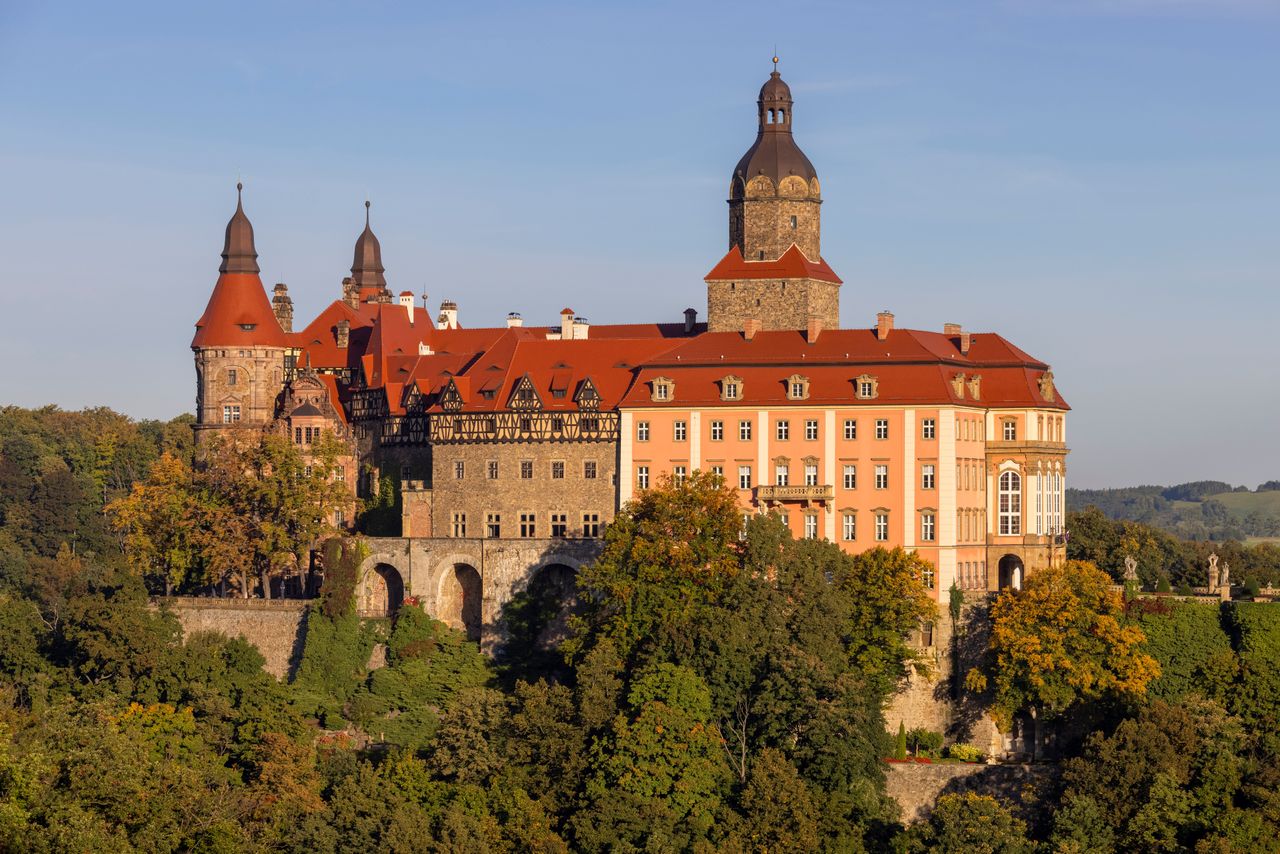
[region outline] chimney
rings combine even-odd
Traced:
[[[561,340],[571,340],[573,336],[573,322],[574,314],[572,309],[566,307],[560,312],[561,320]]]
[[[414,321],[414,294],[410,291],[402,291],[399,296],[399,304],[406,309],[410,326]]]
[[[346,319],[342,319],[337,322],[336,327],[336,344],[339,349],[346,349],[349,345],[350,322]]]
[[[357,308],[359,300],[359,290],[352,277],[345,277],[342,281],[342,286],[343,300],[350,308]]]
[[[877,318],[876,335],[877,339],[882,341],[887,339],[894,325],[894,315],[890,312],[886,310],[877,314]]]
[[[971,333],[967,332],[960,332],[960,340],[959,347],[962,355],[967,355],[969,352],[971,344]]]
[[[684,312],[684,330],[685,334],[692,334],[696,325],[697,313],[696,309],[692,308],[687,308]]]
[[[762,323],[760,319],[756,318],[751,318],[744,321],[743,328],[744,338],[749,341],[753,339],[758,332],[762,330]]]
[[[282,330],[286,333],[292,333],[293,305],[292,301],[288,294],[288,289],[286,284],[282,282],[274,286],[272,305],[273,311]]]
[[[588,320],[582,317],[575,317],[573,321],[572,332],[572,338],[575,340],[584,340],[588,339],[590,326]]]
[[[457,305],[452,301],[446,300],[441,302],[440,312],[437,323],[437,329],[458,329],[458,317]]]
[[[823,330],[823,323],[821,318],[816,315],[810,315],[807,322],[806,337],[807,343],[812,344],[816,343]]]
[[[943,335],[950,337],[959,337],[962,333],[962,328],[961,324],[948,322],[949,323],[944,323]]]
[[[508,328],[521,327],[523,323],[522,317],[519,312],[510,312],[507,317],[506,325]]]

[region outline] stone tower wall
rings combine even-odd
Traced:
[[[197,380],[196,425],[198,432],[242,426],[263,426],[275,419],[276,404],[284,384],[284,348],[200,348],[195,353]],[[226,424],[223,420],[223,407],[227,404],[239,404],[240,420],[238,424]],[[232,370],[236,374],[232,383]]]
[[[708,283],[708,330],[712,332],[741,331],[748,319],[759,319],[763,330],[805,330],[811,316],[817,317],[826,329],[839,329],[839,284],[811,279],[789,279],[785,280],[712,281]]]
[[[730,246],[741,245],[744,258],[749,261],[776,260],[794,243],[810,261],[820,260],[820,199],[815,197],[801,198],[770,197],[735,199],[730,200]],[[790,225],[795,216],[796,226]]]

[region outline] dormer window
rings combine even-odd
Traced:
[[[809,396],[809,382],[808,378],[797,374],[788,378],[787,383],[787,397],[791,400],[806,400]]]
[[[855,396],[859,399],[875,399],[878,395],[878,381],[876,377],[865,374],[856,378],[854,382],[855,388]]]
[[[736,401],[742,399],[743,383],[742,379],[736,376],[731,375],[723,378],[720,383],[721,387],[721,399],[725,401]]]
[[[973,375],[968,381],[967,386],[970,397],[975,400],[980,400],[981,382],[982,378],[981,375]]]
[[[256,324],[252,323],[243,323],[238,326],[244,331],[252,331],[256,328]]]
[[[656,402],[664,402],[672,400],[674,396],[674,381],[669,378],[663,377],[657,377],[652,382],[652,386],[651,399]]]

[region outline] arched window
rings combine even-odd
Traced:
[[[1000,475],[998,484],[999,494],[999,535],[1021,535],[1021,477],[1017,472],[1007,471]]]

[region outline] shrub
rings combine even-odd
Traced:
[[[906,734],[907,744],[914,755],[932,755],[942,747],[943,741],[942,733],[921,728],[914,728]]]
[[[949,758],[964,762],[973,762],[980,761],[984,755],[982,751],[978,748],[968,744],[959,743],[948,746],[946,753]]]
[[[901,760],[906,758],[907,754],[907,734],[904,723],[900,722],[898,733],[895,740],[894,754],[894,758]]]

